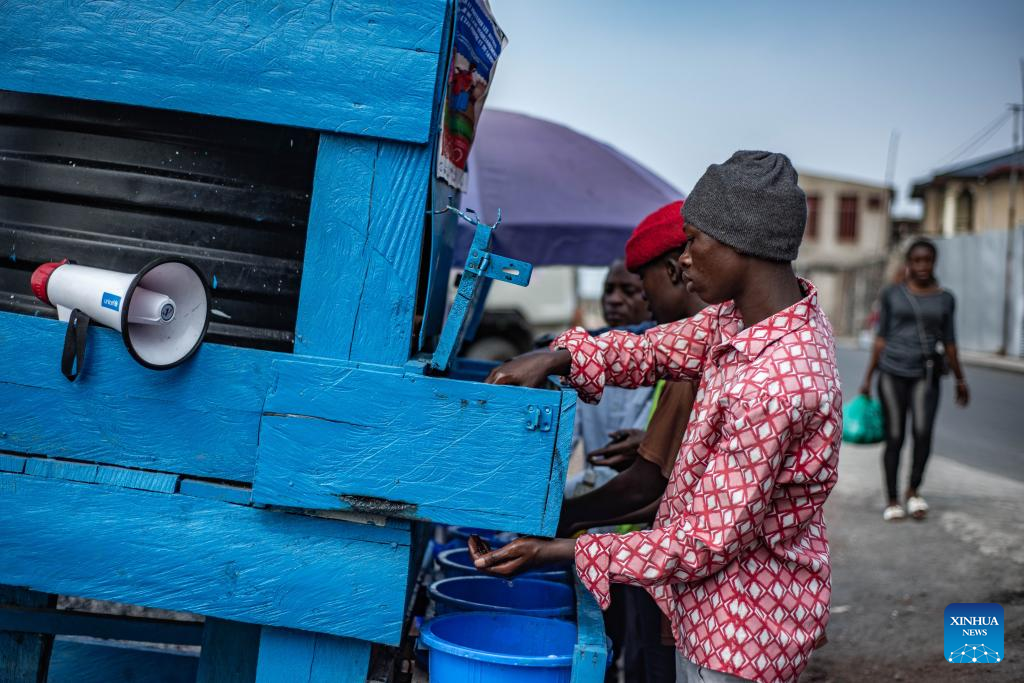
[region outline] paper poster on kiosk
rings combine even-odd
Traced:
[[[487,0],[468,0],[459,4],[452,61],[448,82],[437,175],[458,191],[466,191],[467,161],[477,126],[493,76],[498,57],[508,40],[494,18]]]

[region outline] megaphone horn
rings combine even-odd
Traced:
[[[39,299],[56,307],[59,319],[68,323],[61,365],[62,373],[73,382],[81,372],[89,323],[93,321],[119,331],[130,354],[139,363],[148,368],[160,370],[174,367],[192,356],[201,344],[208,328],[210,294],[205,278],[194,264],[181,259],[162,258],[152,261],[137,273],[123,273],[73,264],[66,261],[46,263],[38,267],[31,277],[32,289]]]

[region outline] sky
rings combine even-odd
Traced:
[[[1008,120],[983,145],[963,146],[1006,112],[1008,103],[1022,101],[1019,59],[1024,58],[1024,0],[821,2],[796,1],[632,2],[601,0],[491,0],[492,11],[510,40],[500,59],[486,106],[525,113],[561,123],[619,148],[686,193],[710,164],[726,160],[736,149],[765,149],[787,153],[800,171],[884,182],[892,132],[899,131],[892,181],[897,191],[896,214],[920,215],[919,202],[909,199],[910,183],[953,161],[956,151],[968,151],[956,163],[1012,148],[1011,124]]]

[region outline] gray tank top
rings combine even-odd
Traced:
[[[879,361],[879,368],[884,372],[901,377],[911,378],[922,377],[925,373],[925,348],[932,354],[937,353],[937,343],[955,344],[955,297],[945,290],[923,295],[914,294],[903,284],[888,287],[882,293],[878,335],[887,342]],[[924,345],[922,339],[914,309],[907,297],[914,297],[921,315],[924,331]]]

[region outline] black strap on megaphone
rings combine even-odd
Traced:
[[[70,381],[74,381],[82,370],[88,330],[91,320],[89,316],[77,308],[71,311],[66,332],[61,365],[62,374]]]

